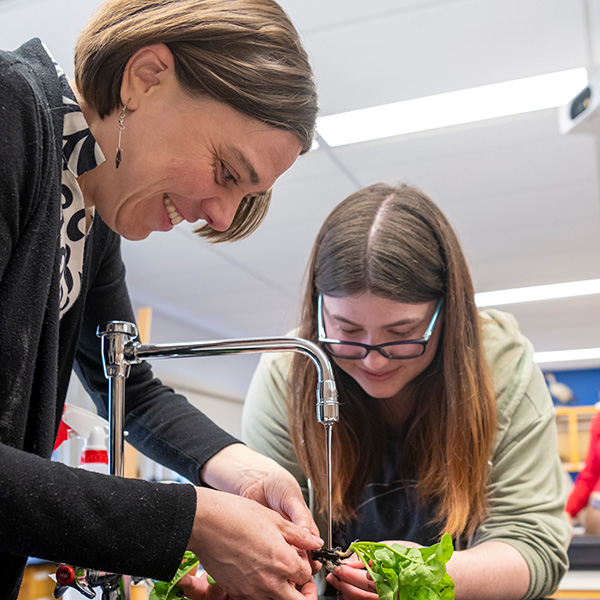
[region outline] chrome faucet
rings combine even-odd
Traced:
[[[109,466],[111,474],[122,475],[124,467],[124,402],[125,380],[128,376],[131,364],[137,364],[146,359],[174,358],[291,351],[304,353],[312,360],[317,370],[318,378],[316,393],[316,414],[318,422],[322,423],[327,430],[339,421],[339,407],[336,384],[331,364],[328,358],[321,348],[314,343],[301,338],[291,337],[265,337],[194,342],[179,344],[144,345],[139,342],[137,329],[134,323],[119,321],[112,321],[98,326],[97,333],[102,342],[102,355],[105,375],[109,382]]]
[[[145,359],[152,359],[228,355],[250,353],[283,352],[301,352],[309,357],[317,368],[318,379],[316,393],[316,418],[325,428],[327,484],[327,515],[328,529],[327,548],[332,549],[332,529],[331,510],[332,496],[331,473],[331,454],[332,426],[339,421],[339,406],[335,381],[331,363],[321,348],[314,343],[301,338],[291,337],[265,337],[157,345],[141,344],[135,324],[123,321],[112,321],[98,326],[97,335],[101,338],[102,356],[105,375],[109,382],[109,473],[123,477],[124,464],[125,381],[129,374],[131,364],[139,364]],[[83,595],[91,598],[96,595],[90,587],[99,584],[95,582],[90,585],[78,585],[75,576],[66,586],[76,587]],[[121,585],[117,598],[129,599],[128,590]],[[88,571],[84,569],[79,581],[83,583]],[[104,585],[104,593],[109,593]],[[66,569],[74,569],[66,565]],[[55,594],[59,592],[58,585]]]

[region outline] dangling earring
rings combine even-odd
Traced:
[[[124,128],[124,121],[127,105],[123,105],[119,111],[118,120],[119,133],[118,136],[118,144],[116,149],[115,166],[117,170],[121,162],[122,156],[121,139]]]

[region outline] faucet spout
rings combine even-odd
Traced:
[[[124,344],[124,358],[129,364],[138,363],[145,359],[153,359],[201,356],[211,356],[235,354],[277,352],[293,351],[303,353],[311,359],[317,369],[318,379],[316,394],[317,398],[316,410],[318,422],[324,425],[337,423],[339,419],[339,406],[336,385],[330,360],[320,347],[311,341],[295,337],[259,337],[255,338],[192,342],[181,344],[171,344],[143,345],[136,341]]]

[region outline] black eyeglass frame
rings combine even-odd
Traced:
[[[362,360],[368,356],[369,352],[373,351],[377,351],[386,358],[394,360],[403,360],[421,357],[425,352],[427,344],[430,339],[443,304],[443,298],[440,298],[433,316],[422,338],[411,340],[406,340],[394,342],[389,342],[377,345],[370,345],[358,342],[344,341],[332,339],[327,337],[324,324],[323,313],[323,305],[322,294],[319,294],[317,302],[318,341],[325,345],[326,350],[334,357],[350,360]],[[386,347],[392,346],[409,345],[407,344],[420,345],[422,350],[419,354],[404,356],[390,356],[385,351]],[[363,356],[350,357],[337,354],[328,346],[343,345],[357,347],[365,350]]]

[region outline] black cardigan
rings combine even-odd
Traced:
[[[96,216],[86,243],[81,293],[77,301],[59,321],[59,284],[61,157],[63,117],[60,88],[55,69],[39,40],[32,40],[14,52],[0,52],[0,587],[4,599],[15,600],[27,556],[159,579],[172,578],[189,540],[196,504],[195,489],[189,485],[167,485],[100,475],[49,461],[73,365],[103,417],[107,414],[107,382],[103,374],[99,341],[95,333],[98,324],[110,320],[135,320],[123,277],[125,272],[120,252],[120,238]],[[133,366],[126,387],[126,425],[130,442],[147,455],[199,484],[199,471],[209,458],[235,440],[153,376],[148,364]]]

